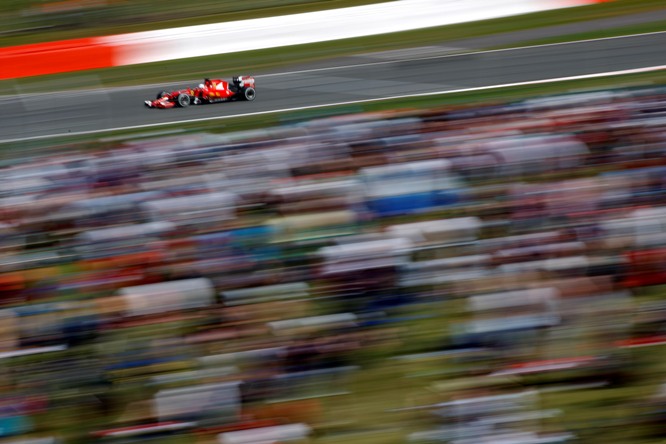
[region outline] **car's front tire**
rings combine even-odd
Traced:
[[[158,100],[164,97],[169,95],[170,94],[166,91],[161,91],[157,94],[156,99],[158,99]]]
[[[244,95],[244,99],[247,101],[252,101],[254,100],[256,96],[256,92],[254,88],[249,87],[245,89],[243,93]]]
[[[177,105],[184,108],[189,106],[191,102],[191,99],[189,95],[184,93],[182,93],[177,96],[176,101]]]

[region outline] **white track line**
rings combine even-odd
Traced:
[[[396,61],[403,62],[429,60],[459,57],[503,52],[516,51],[554,46],[574,44],[626,38],[632,38],[666,33],[666,31],[632,34],[618,36],[598,38],[545,44],[523,46],[499,49],[471,51],[469,52],[420,57],[409,59],[380,61],[357,64],[318,68],[296,71],[265,74],[260,77],[266,77],[288,75],[339,69],[354,68],[395,63]],[[358,54],[355,56],[363,56],[363,54]]]
[[[486,86],[474,87],[415,94],[390,96],[385,97],[306,106],[224,116],[209,117],[194,119],[122,127],[85,131],[11,139],[0,141],[0,144],[14,142],[46,139],[56,137],[88,135],[93,134],[132,130],[178,124],[185,124],[209,121],[222,120],[245,117],[305,110],[366,103],[399,99],[461,93],[542,84],[553,83],[567,81],[634,74],[666,70],[666,64],[654,66],[606,72],[528,81]]]

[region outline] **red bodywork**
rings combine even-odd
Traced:
[[[145,105],[150,108],[163,108],[186,107],[190,105],[195,105],[234,100],[245,100],[249,101],[254,100],[255,94],[255,79],[250,76],[235,76],[231,82],[219,79],[215,79],[209,80],[195,88],[190,88],[168,92],[160,92],[155,100],[145,100]]]

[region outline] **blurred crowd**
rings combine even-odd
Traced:
[[[665,405],[658,366],[635,357],[636,349],[662,353],[666,312],[662,296],[666,275],[666,90],[657,87],[585,92],[495,104],[356,114],[287,123],[280,127],[224,134],[192,134],[128,140],[102,150],[78,150],[20,159],[2,170],[0,185],[0,436],[18,436],[12,442],[131,442],[156,436],[157,442],[275,443],[313,441],[335,430],[327,405],[359,389],[354,380],[388,367],[396,379],[383,382],[398,389],[405,377],[422,385],[427,396],[410,396],[397,405],[380,405],[378,428],[400,425],[408,442],[507,443],[569,442],[577,435],[555,419],[563,413],[543,405],[540,398],[544,385],[551,390],[596,390],[633,384],[647,374],[656,386],[636,402],[636,417],[626,418],[630,424],[660,424]]]

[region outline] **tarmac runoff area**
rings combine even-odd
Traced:
[[[0,141],[5,142],[44,138],[56,135],[91,134],[115,129],[146,128],[175,123],[211,120],[343,104],[359,103],[390,98],[479,90],[500,86],[534,84],[571,79],[661,70],[666,66],[666,32],[661,32],[574,42],[455,54],[433,55],[422,53],[409,57],[372,58],[339,65],[282,72],[254,74],[257,80],[257,99],[252,102],[236,102],[167,110],[146,109],[142,101],[154,97],[158,90],[191,86],[192,83],[124,88],[55,93],[44,95],[7,96],[0,98],[0,120],[4,123],[0,129]]]

